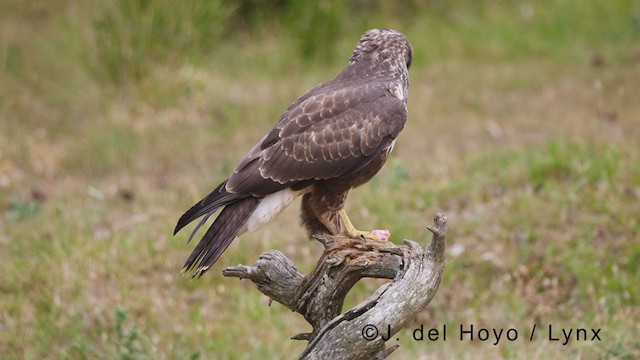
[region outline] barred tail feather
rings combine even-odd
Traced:
[[[248,197],[229,204],[225,207],[204,235],[183,266],[183,272],[189,272],[194,271],[194,276],[202,276],[217,260],[235,238],[245,224],[260,202],[260,198]]]

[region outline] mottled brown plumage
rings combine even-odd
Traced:
[[[393,30],[376,30],[365,32],[351,57],[349,64],[336,78],[318,85],[293,102],[285,111],[273,129],[254,146],[229,177],[212,192],[186,212],[179,220],[174,233],[196,218],[205,215],[191,235],[190,239],[204,222],[220,207],[226,206],[185,263],[185,270],[195,269],[200,275],[211,266],[236,236],[247,230],[252,230],[269,219],[296,196],[303,194],[302,213],[303,224],[311,234],[321,232],[335,234],[345,231],[352,236],[356,234],[345,214],[341,214],[348,193],[351,189],[368,181],[380,170],[387,158],[396,138],[404,127],[407,117],[408,68],[412,57],[411,45],[403,34]]]

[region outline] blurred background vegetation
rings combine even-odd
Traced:
[[[415,321],[415,325],[468,324],[490,328],[517,328],[521,339],[499,344],[454,341],[426,343],[411,341],[410,331],[401,332],[396,358],[601,358],[632,359],[640,357],[640,134],[640,2],[629,0],[472,1],[269,1],[69,0],[30,1],[0,1],[0,352],[6,359],[83,358],[291,358],[305,346],[287,338],[306,329],[306,322],[277,304],[272,305],[247,283],[221,278],[221,267],[241,262],[252,263],[261,252],[278,247],[308,272],[322,249],[306,240],[296,221],[297,209],[289,209],[272,224],[235,242],[208,276],[196,281],[182,277],[178,270],[194,244],[184,245],[186,235],[170,236],[178,215],[225,177],[239,159],[273,125],[284,108],[308,88],[335,75],[346,63],[361,33],[371,28],[394,28],[407,34],[414,47],[409,103],[410,120],[389,163],[375,180],[352,193],[348,206],[359,228],[389,227],[396,243],[407,237],[426,243],[426,226],[437,209],[449,214],[448,262],[443,283],[432,304]],[[545,340],[547,323],[559,327],[602,328],[602,342],[573,342],[566,346]],[[372,281],[359,283],[345,307],[353,306],[381,283]],[[542,330],[537,341],[525,341],[534,322]]]

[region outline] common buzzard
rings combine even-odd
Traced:
[[[254,230],[271,219],[298,196],[302,195],[302,222],[309,234],[325,233],[342,234],[354,238],[364,237],[376,240],[386,240],[389,236],[388,230],[360,231],[353,226],[344,209],[345,201],[350,189],[367,182],[379,171],[387,159],[397,137],[404,127],[407,118],[408,72],[412,58],[412,48],[407,38],[400,32],[388,29],[374,29],[363,34],[349,61],[349,65],[333,79],[318,85],[297,99],[286,109],[273,129],[262,138],[236,167],[232,174],[209,194],[183,214],[175,228],[174,235],[186,225],[199,217],[203,217],[190,235],[189,241],[198,230],[219,208],[223,209],[184,264],[184,270],[201,275],[210,268],[234,239],[244,232]]]

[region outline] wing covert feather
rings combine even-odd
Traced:
[[[371,159],[372,155],[389,146],[403,128],[407,119],[406,102],[390,95],[384,83],[375,83],[364,86],[340,88],[335,91],[324,92],[306,97],[303,101],[298,101],[287,109],[274,129],[258,143],[238,166],[227,183],[227,190],[236,193],[250,193],[256,195],[264,195],[302,181],[314,179],[319,180],[344,176],[365,165]]]

